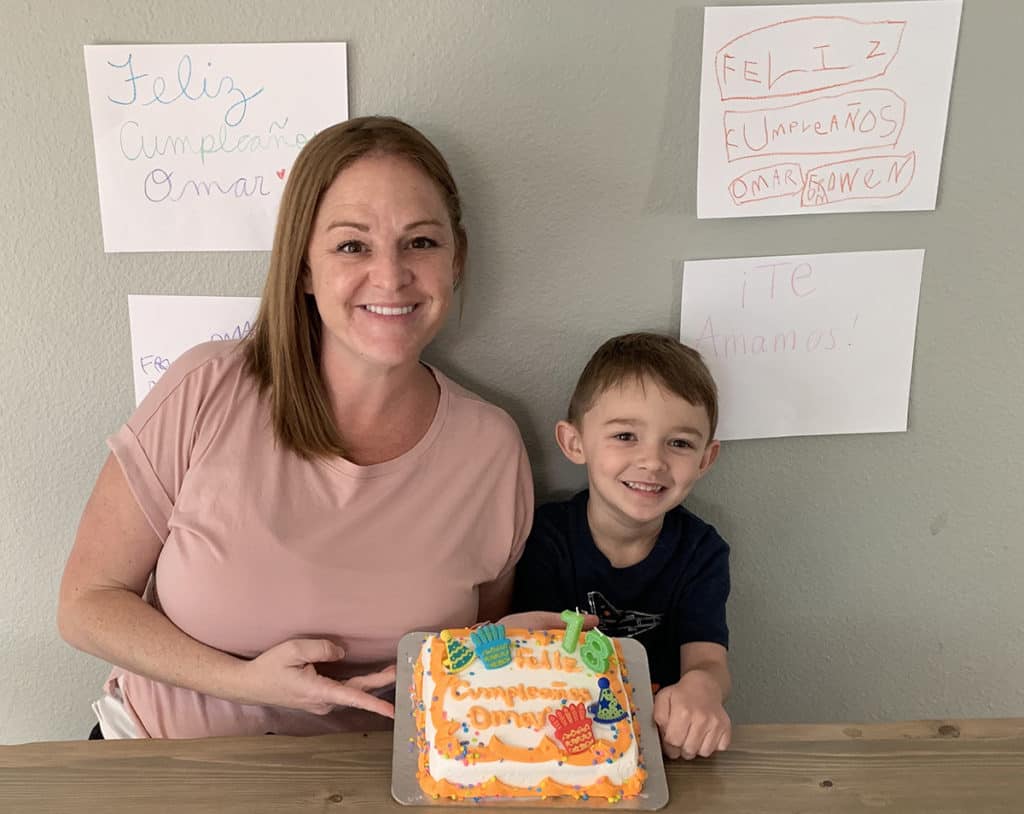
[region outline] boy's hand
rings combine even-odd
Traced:
[[[697,756],[709,757],[716,751],[728,749],[731,737],[731,721],[722,704],[722,689],[711,674],[702,669],[693,669],[683,675],[678,683],[662,688],[657,694],[654,701],[654,718],[660,732],[664,754],[671,759],[682,758],[689,760]]]

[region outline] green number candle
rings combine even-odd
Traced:
[[[584,617],[581,613],[566,609],[561,614],[562,621],[566,623],[566,631],[563,638],[561,646],[562,650],[567,653],[572,653],[576,650],[584,621]]]
[[[580,656],[585,665],[596,673],[602,673],[607,670],[609,659],[613,651],[613,646],[611,640],[595,628],[589,631],[580,652]]]

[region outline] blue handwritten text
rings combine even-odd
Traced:
[[[284,148],[300,150],[310,137],[298,131],[290,136],[283,133],[274,133],[275,129],[283,130],[288,121],[287,116],[282,122],[272,121],[264,134],[250,132],[237,134],[229,133],[227,125],[221,125],[217,134],[207,133],[196,136],[151,135],[146,133],[138,121],[128,120],[121,125],[119,136],[121,155],[129,161],[135,161],[144,157],[149,159],[170,154],[175,156],[191,154],[198,155],[204,165],[208,156],[217,153],[255,153],[260,151]]]
[[[177,95],[168,95],[168,83],[164,76],[152,76],[148,92],[140,102],[140,80],[151,76],[147,73],[136,73],[133,63],[133,56],[130,52],[123,63],[108,62],[109,66],[117,70],[126,69],[128,74],[124,82],[131,87],[126,98],[118,99],[108,96],[108,100],[115,104],[129,106],[138,103],[145,107],[154,103],[169,105],[182,99],[197,101],[203,98],[215,99],[224,94],[225,99],[234,99],[224,112],[224,123],[230,127],[237,126],[244,120],[249,102],[263,92],[263,86],[249,94],[239,87],[230,75],[223,75],[211,92],[208,76],[203,76],[197,90],[193,85],[193,69],[191,55],[184,54],[179,61],[176,73]],[[212,63],[207,63],[207,68],[212,68]]]
[[[151,375],[155,373],[158,375],[167,370],[172,360],[157,355],[149,354],[140,357],[139,362],[143,373],[147,375]]]
[[[157,168],[146,175],[143,184],[144,196],[153,203],[177,202],[190,193],[194,198],[215,196],[242,198],[256,196],[268,196],[272,193],[265,189],[263,175],[257,175],[252,177],[242,176],[229,182],[212,181],[189,179],[179,186],[175,186],[173,179],[174,173]]]
[[[242,324],[235,325],[234,328],[222,333],[217,332],[211,333],[211,340],[221,340],[242,339],[249,335],[252,329],[251,323],[247,320]]]

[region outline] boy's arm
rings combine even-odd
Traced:
[[[677,683],[662,688],[655,697],[654,716],[661,734],[663,750],[668,757],[690,759],[698,755],[706,757],[729,746],[731,735],[731,722],[723,706],[732,689],[727,657],[728,629],[726,619],[726,604],[730,590],[729,547],[714,530],[708,527],[698,544],[696,562],[685,590],[678,598],[673,609],[680,626],[680,659],[681,677]]]
[[[701,671],[713,680],[717,685],[721,694],[720,704],[724,704],[731,692],[731,677],[728,665],[728,657],[726,648],[719,644],[710,642],[691,642],[680,646],[680,672],[681,678],[694,671]]]
[[[723,706],[731,688],[731,679],[728,668],[726,648],[719,644],[708,642],[691,642],[680,647],[681,675],[679,682],[661,689],[655,698],[654,717],[660,731],[663,751],[667,757],[691,759],[697,756],[708,757],[716,751],[728,749],[731,738],[731,721]]]

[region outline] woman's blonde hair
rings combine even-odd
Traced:
[[[434,145],[419,131],[394,117],[371,116],[348,120],[318,133],[307,143],[294,162],[280,202],[269,269],[254,327],[244,344],[246,370],[257,380],[261,395],[268,396],[276,440],[305,458],[339,456],[345,453],[319,369],[322,325],[316,303],[304,290],[306,254],[314,219],[324,192],[344,169],[367,154],[396,155],[415,163],[438,185],[448,211],[455,242],[456,287],[462,283],[468,245],[457,187],[446,161]]]

